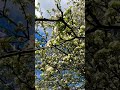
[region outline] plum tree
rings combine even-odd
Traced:
[[[45,46],[44,47],[38,46],[35,48],[41,48],[41,49],[36,51],[36,53],[37,61],[41,62],[40,64],[36,64],[36,69],[40,69],[42,71],[41,78],[41,79],[36,80],[36,88],[37,90],[42,89],[50,89],[59,90],[57,89],[64,90],[75,89],[80,89],[84,88],[85,83],[84,76],[85,70],[84,72],[85,60],[85,15],[85,1],[83,0],[71,0],[68,2],[68,6],[70,6],[64,11],[62,11],[61,7],[62,7],[59,0],[56,0],[55,3],[57,9],[53,8],[50,13],[50,11],[48,12],[52,15],[51,16],[50,18],[43,18],[45,17],[41,14],[41,18],[37,18],[37,15],[36,18],[36,26],[44,28],[45,33],[47,33],[47,28],[51,28],[52,30],[52,34],[50,38],[48,39],[44,38],[47,42]],[[38,41],[39,42],[37,39],[36,45],[38,45]],[[47,38],[49,34],[46,34],[46,36]],[[40,8],[39,6],[36,7]],[[56,13],[54,14],[51,13]]]

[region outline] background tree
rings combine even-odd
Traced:
[[[34,32],[34,10],[34,1],[30,0],[0,0],[0,29],[1,33],[4,33],[3,37],[0,38],[0,90],[34,90],[34,49],[34,35],[30,34]],[[32,10],[33,8],[33,12],[31,12]]]
[[[60,3],[62,1],[58,0],[55,0],[55,2],[56,8],[53,8],[52,11],[48,10],[48,14],[49,13],[51,17],[49,18],[44,18],[43,14],[42,16],[42,11],[40,11],[40,3],[37,4],[39,5],[35,8],[41,13],[40,19],[36,16],[35,22],[36,20],[36,33],[38,33],[39,26],[43,28],[45,32],[46,35],[43,37],[44,41],[42,42],[38,40],[36,40],[35,44],[37,51],[35,52],[36,56],[36,63],[39,62],[41,63],[37,64],[36,65],[36,69],[40,69],[42,71],[41,78],[37,78],[37,75],[36,78],[36,88],[37,90],[42,89],[66,90],[73,89],[80,89],[84,88],[84,67],[85,59],[84,61],[85,55],[85,31],[84,32],[85,28],[85,1],[83,0],[73,0],[75,1],[70,0],[68,3],[69,7],[64,11],[61,9],[62,7]],[[47,28],[51,28],[52,30],[52,34],[50,38],[49,40],[48,38],[49,32],[48,34],[47,29]],[[45,42],[47,42],[48,43],[43,46],[40,46]]]
[[[119,84],[120,82],[119,74],[120,66],[119,67],[120,59],[120,53],[119,55],[120,50],[119,46],[120,42],[120,34],[119,30],[120,28],[120,18],[119,20],[120,11],[119,13],[120,7],[120,1],[118,0],[86,0],[86,19],[86,56],[85,60],[86,68],[86,85],[85,85],[87,90],[105,90],[103,89],[110,90],[119,90],[120,86]]]

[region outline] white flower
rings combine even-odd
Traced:
[[[53,31],[55,33],[57,33],[58,29],[56,26]]]
[[[50,47],[51,43],[51,40],[49,40],[46,45],[48,47]]]
[[[46,65],[46,71],[49,72],[53,71],[54,69],[54,68],[48,65]]]
[[[85,28],[85,26],[83,25],[81,25],[80,29],[84,30]]]

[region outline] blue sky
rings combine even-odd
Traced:
[[[12,4],[10,0],[7,0],[6,8],[10,8],[9,9],[10,12],[8,17],[12,18],[13,21],[17,23],[21,21],[23,24],[26,24],[26,22],[22,13],[21,10],[20,11],[18,5],[14,5],[13,2]],[[5,26],[7,29],[8,27],[8,31],[10,29],[11,31],[14,27],[15,26],[10,24],[5,20],[7,19],[4,19],[0,18],[0,25]],[[33,14],[34,16],[35,11],[33,6],[32,8],[31,4],[27,10],[27,12],[29,12]],[[1,1],[0,2],[0,10],[4,9],[3,8],[4,3]],[[1,31],[2,31],[2,30],[1,29]]]

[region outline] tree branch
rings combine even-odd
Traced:
[[[43,18],[37,18],[39,19],[35,19],[35,21],[48,21],[52,22],[61,21],[60,19],[56,20]]]

